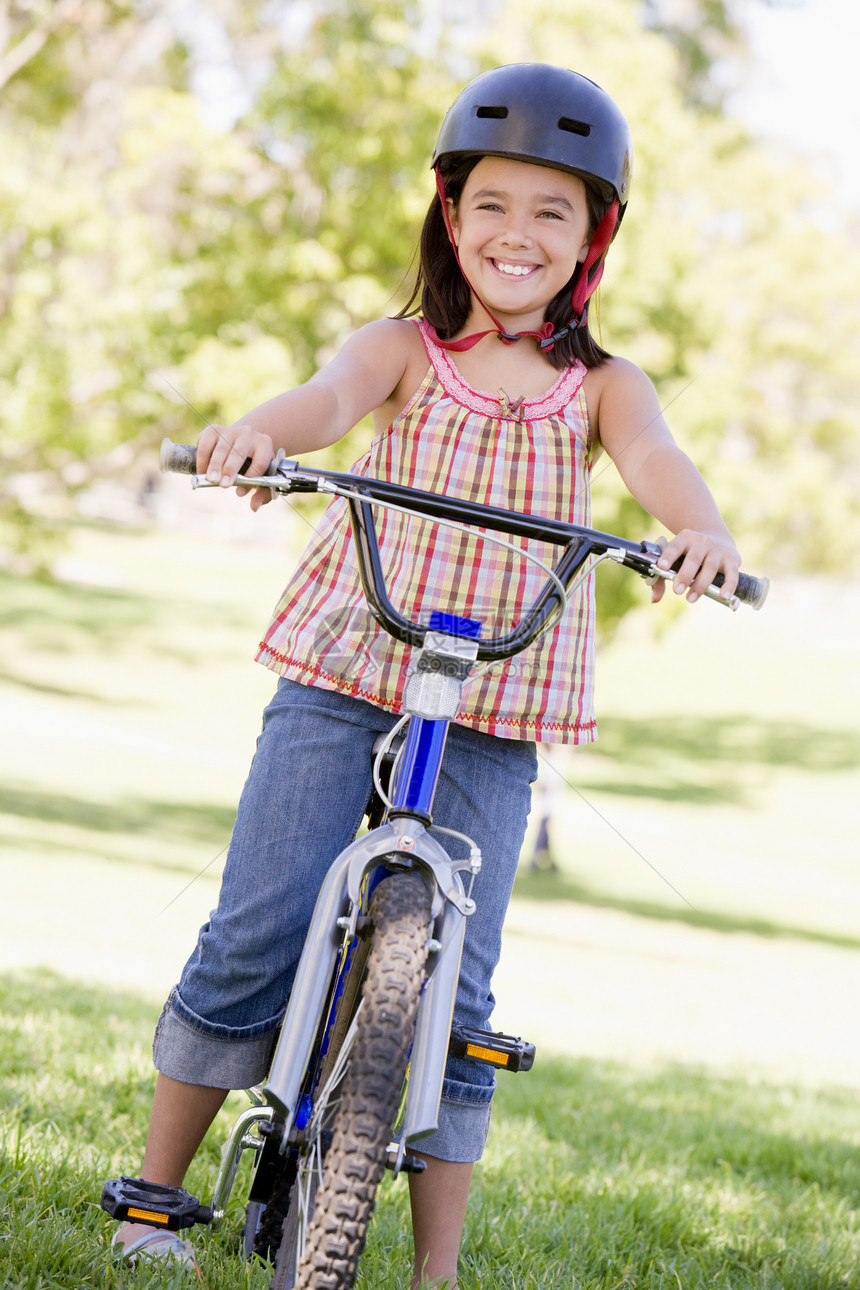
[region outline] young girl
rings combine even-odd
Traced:
[[[266,403],[232,426],[207,428],[198,441],[198,469],[228,487],[247,457],[250,475],[263,473],[278,448],[295,458],[332,444],[372,411],[377,438],[353,471],[499,506],[589,524],[589,472],[600,449],[607,451],[634,497],[674,534],[659,563],[665,569],[682,558],[673,589],[695,601],[721,570],[725,596],[734,591],[740,558],[705,483],[668,433],[653,387],[638,368],[601,350],[588,331],[587,307],[628,200],[632,149],[627,122],[613,101],[594,83],[571,71],[538,63],[496,68],[468,85],[445,117],[433,162],[439,186],[425,221],[413,310],[363,327],[311,381]],[[259,660],[279,674],[238,814],[219,902],[159,1019],[153,1050],[158,1077],[142,1177],[178,1186],[227,1090],[263,1080],[317,893],[327,866],[357,831],[370,793],[370,747],[398,715],[409,651],[383,633],[365,612],[343,502],[335,502],[294,575],[261,645]],[[491,981],[536,773],[535,741],[582,743],[596,738],[592,702],[593,604],[589,593],[512,668],[492,670],[466,691],[466,707],[451,730],[436,803],[436,822],[475,837],[486,859],[475,889],[478,912],[469,920],[455,1018],[464,1024],[487,1027],[492,1009]],[[513,621],[532,598],[531,566],[487,543],[385,513],[379,524],[391,598],[414,618],[424,607]],[[414,1285],[456,1284],[457,1259],[473,1163],[482,1153],[493,1089],[489,1068],[452,1059],[447,1070],[438,1132],[420,1144],[426,1171],[410,1177],[415,1249]],[[128,1223],[114,1237],[128,1254],[194,1261],[188,1245],[169,1233]],[[254,510],[270,497],[259,489],[250,496]]]

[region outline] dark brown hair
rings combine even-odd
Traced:
[[[461,271],[449,239],[438,192],[431,201],[421,233],[419,248],[419,268],[410,299],[395,317],[406,318],[421,314],[434,327],[440,339],[449,340],[465,325],[471,306],[471,291]],[[586,322],[557,341],[551,350],[544,351],[553,368],[561,370],[579,360],[589,369],[601,366],[611,356],[593,339]],[[442,169],[445,191],[456,207],[459,201],[469,175],[481,158],[481,154],[467,154]],[[578,263],[569,283],[548,303],[544,318],[560,330],[571,321],[571,298],[581,267]],[[612,201],[583,175],[592,235]]]

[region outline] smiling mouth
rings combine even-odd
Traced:
[[[531,275],[537,271],[540,266],[536,264],[518,264],[491,259],[491,263],[496,270],[505,276],[514,278],[518,277],[523,278]]]

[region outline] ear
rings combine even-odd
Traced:
[[[593,237],[593,231],[589,231],[581,246],[577,255],[577,263],[583,263],[586,259]]]
[[[451,198],[446,198],[446,207],[451,230],[455,247],[458,247],[460,235],[457,208],[457,206]]]

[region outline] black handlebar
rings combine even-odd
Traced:
[[[371,503],[376,501],[402,507],[417,514],[528,538],[565,548],[553,572],[567,590],[590,555],[613,557],[645,578],[651,578],[662,548],[651,542],[635,542],[578,525],[466,501],[367,477],[302,466],[279,455],[268,467],[263,485],[284,493],[311,492],[346,492],[363,587],[371,612],[393,636],[410,645],[421,645],[428,628],[408,621],[394,608],[387,594]],[[562,600],[556,582],[548,579],[534,603],[510,634],[479,642],[478,659],[495,662],[516,655],[534,641]],[[196,475],[196,448],[163,440],[160,459],[161,470]],[[757,610],[764,604],[770,581],[740,573],[735,598]],[[723,585],[723,574],[716,574],[714,587]],[[251,462],[247,459],[239,473],[244,475]]]

